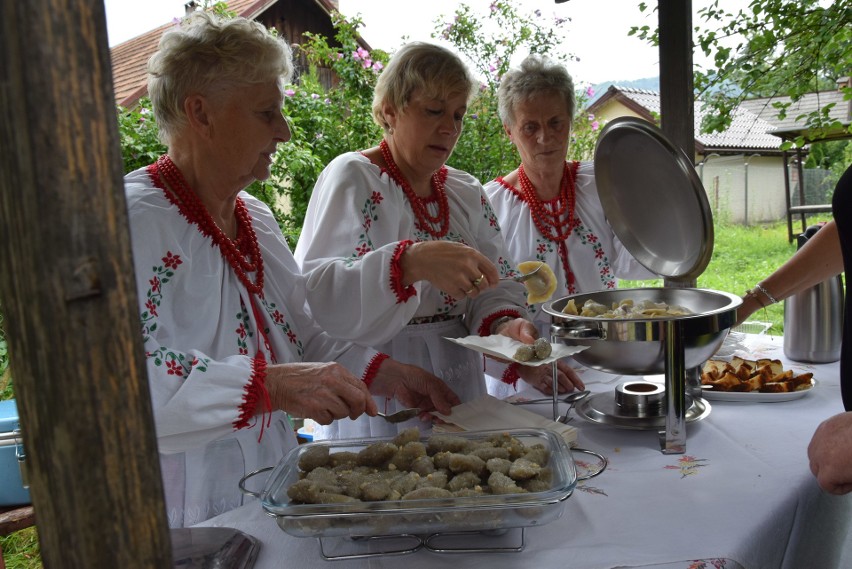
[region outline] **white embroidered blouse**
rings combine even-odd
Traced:
[[[283,412],[265,413],[262,384],[267,363],[336,360],[361,377],[377,352],[330,339],[313,322],[305,301],[304,280],[268,207],[245,192],[240,194],[250,213],[266,269],[262,298],[249,294],[217,247],[180,213],[143,168],[126,175],[125,182],[144,348],[171,528],[191,525],[238,506],[246,499],[237,487],[240,478],[254,469],[275,465],[296,442],[289,420]]]

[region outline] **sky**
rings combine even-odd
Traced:
[[[553,0],[515,0],[520,11],[526,15],[540,9],[543,18],[571,18],[562,28],[565,39],[562,48],[564,53],[575,55],[580,60],[569,62],[568,67],[577,84],[596,84],[608,81],[631,80],[658,76],[658,50],[627,34],[630,27],[640,25],[656,26],[656,12],[649,16],[638,10],[639,0],[571,0],[557,5]],[[431,38],[435,20],[448,21],[461,0],[339,0],[340,11],[347,16],[360,15],[364,25],[359,32],[370,46],[392,52],[403,43],[403,35],[410,40],[436,41]],[[143,3],[120,0],[104,0],[110,46],[126,41],[183,15],[185,0],[147,0]],[[476,12],[485,13],[491,0],[465,0]]]

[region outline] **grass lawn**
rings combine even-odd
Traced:
[[[729,292],[740,295],[767,276],[795,253],[796,245],[787,243],[786,223],[782,222],[766,226],[758,225],[747,227],[731,225],[716,225],[715,230],[715,240],[713,256],[707,269],[697,281],[697,287]],[[34,527],[0,538],[7,569],[36,569],[41,567],[37,534]],[[775,335],[783,335],[783,302],[754,314],[751,320],[773,323],[768,333]],[[8,398],[13,396],[6,364],[5,343],[0,336],[0,373],[0,393],[0,399]],[[622,281],[622,287],[648,286],[662,286],[662,280],[654,282],[648,281]],[[812,224],[818,219],[811,219]]]
[[[714,229],[715,238],[713,255],[707,268],[697,280],[697,287],[728,292],[742,296],[749,289],[772,273],[775,269],[788,260],[796,252],[796,243],[788,244],[786,221],[767,225],[756,225],[747,227],[736,225],[716,225]],[[767,333],[774,335],[783,335],[783,302],[768,307],[753,314],[749,320],[771,323],[771,327]],[[621,287],[649,286],[649,281],[621,281]],[[809,224],[830,220],[830,215],[819,218],[808,219]],[[662,286],[662,280],[653,282],[653,286]],[[795,231],[799,228],[794,223]]]

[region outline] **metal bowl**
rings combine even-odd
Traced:
[[[588,348],[572,356],[578,363],[604,372],[632,375],[665,373],[667,342],[682,346],[685,368],[700,366],[718,350],[736,320],[736,310],[742,303],[741,298],[729,293],[705,289],[652,287],[648,288],[622,289],[572,295],[545,304],[544,310],[551,316],[551,332],[553,340]],[[695,314],[654,318],[608,319],[567,315],[561,311],[572,298],[579,307],[587,298],[608,306],[629,298],[635,301],[648,300],[686,307]]]

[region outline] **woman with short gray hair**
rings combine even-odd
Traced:
[[[592,162],[567,161],[575,107],[574,85],[571,76],[561,64],[532,54],[503,76],[498,91],[498,110],[505,132],[520,154],[521,162],[518,168],[486,184],[485,189],[497,217],[512,259],[516,262],[531,260],[541,261],[551,267],[557,278],[556,297],[617,287],[619,278],[647,279],[656,277],[637,262],[621,244],[607,221],[598,196]],[[548,334],[550,319],[538,304],[528,305],[528,311],[542,334]],[[490,393],[499,397],[508,394],[505,387],[491,377],[488,382]],[[511,367],[502,377],[512,376]]]
[[[297,442],[287,414],[324,423],[378,412],[371,395],[402,398],[402,404],[448,413],[457,400],[440,380],[420,369],[380,356],[376,351],[333,340],[318,327],[306,308],[305,281],[268,206],[244,191],[251,182],[268,178],[275,148],[291,137],[282,110],[284,86],[292,71],[289,46],[258,24],[242,18],[222,19],[199,11],[165,34],[150,64],[150,89],[155,115],[169,150],[152,164],[126,175],[125,184],[142,333],[170,527],[191,526],[244,504],[238,482],[251,471],[277,463]]]

